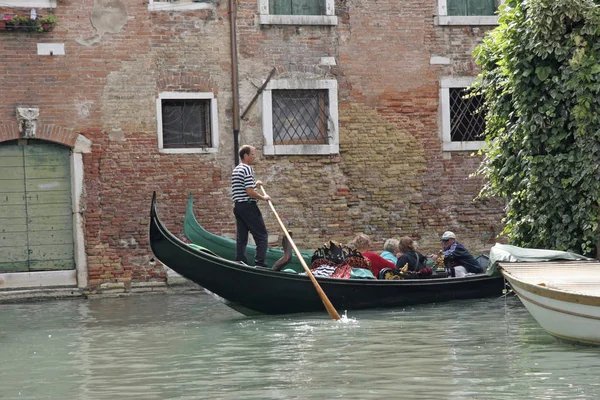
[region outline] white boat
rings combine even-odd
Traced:
[[[557,261],[535,262],[498,262],[499,269],[514,291],[531,314],[542,327],[549,333],[554,336],[565,340],[595,345],[600,345],[600,262],[595,261]]]

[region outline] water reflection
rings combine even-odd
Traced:
[[[185,294],[0,305],[0,371],[1,399],[272,399],[380,399],[385,398],[426,399],[593,399],[600,395],[595,372],[600,365],[598,348],[574,346],[554,339],[543,331],[516,299],[491,299],[387,310],[351,311],[345,323],[332,321],[326,313],[279,316],[244,317],[204,294]]]

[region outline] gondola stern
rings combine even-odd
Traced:
[[[151,204],[150,217],[151,219],[155,217],[156,217],[156,210],[157,196],[156,191],[153,191],[153,194]]]

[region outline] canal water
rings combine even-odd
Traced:
[[[600,348],[572,345],[555,339],[545,333],[516,298],[463,301],[385,310],[349,311],[344,322],[333,322],[326,312],[296,315],[244,317],[205,293],[161,294],[85,300],[81,299],[19,304],[0,304],[0,399],[7,399],[406,399],[600,399]]]

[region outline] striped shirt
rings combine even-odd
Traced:
[[[250,197],[246,192],[246,188],[255,188],[255,182],[254,173],[252,167],[244,163],[240,163],[239,165],[234,168],[232,175],[232,200],[235,202],[247,202],[249,201],[256,202],[257,200]]]

